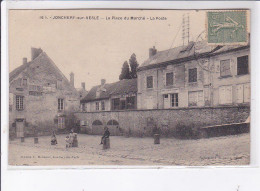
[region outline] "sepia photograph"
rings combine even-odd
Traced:
[[[246,9],[176,10],[107,9],[49,10],[9,10],[8,25],[9,99],[9,121],[8,166],[163,166],[250,166],[250,112],[251,90],[250,33],[250,10]]]

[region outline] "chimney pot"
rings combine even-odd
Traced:
[[[42,49],[40,48],[31,48],[31,60],[33,60],[39,56],[42,52]]]
[[[75,87],[74,86],[74,73],[72,71],[70,74],[70,82],[71,86]]]
[[[27,64],[27,58],[23,58],[23,64]]]
[[[151,47],[149,50],[149,58],[150,58],[156,54],[157,52],[157,50],[154,45],[152,49]]]
[[[82,82],[81,85],[83,90],[85,90],[85,82]]]
[[[101,79],[101,84],[102,86],[105,85],[106,81],[105,79]]]

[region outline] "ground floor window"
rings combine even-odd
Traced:
[[[219,104],[232,104],[232,86],[220,86],[219,89]]]
[[[190,91],[192,92],[188,92],[188,105],[191,106],[204,106],[204,102],[203,91]]]
[[[81,104],[81,109],[82,111],[86,111],[86,104],[84,103]]]
[[[179,103],[178,105],[178,93],[173,93],[175,94],[171,94],[171,107],[178,107]]]
[[[248,83],[244,84],[240,84],[236,85],[236,102],[239,103],[246,103],[250,102],[250,84]]]
[[[96,104],[96,111],[100,110],[99,109],[99,102],[94,103]]]
[[[101,109],[104,110],[105,110],[105,101],[101,101]]]
[[[135,104],[136,106],[135,101],[135,96],[130,96],[132,97],[127,97],[126,99],[127,105],[127,109],[136,109],[136,108]]]
[[[116,99],[112,99],[112,110],[119,110],[120,108],[120,98],[114,98]]]
[[[64,129],[65,127],[65,118],[63,117],[58,117],[58,128],[60,129]]]

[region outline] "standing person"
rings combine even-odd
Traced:
[[[72,144],[74,139],[74,134],[73,129],[72,129],[69,135],[70,148],[71,146],[72,148]]]
[[[56,145],[57,144],[57,140],[54,130],[51,138],[51,145]]]
[[[105,131],[101,139],[101,143],[99,144],[103,144],[104,143],[104,139],[107,138],[109,138],[110,134],[109,129],[108,131],[108,127],[103,128],[105,129]]]
[[[69,136],[67,135],[65,139],[66,145],[66,149],[70,147],[71,145]]]

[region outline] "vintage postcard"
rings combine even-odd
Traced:
[[[250,10],[115,10],[82,9],[78,10],[9,10],[9,40],[9,135],[8,162],[10,166],[71,166],[75,165],[88,166],[107,165],[124,166],[217,166],[250,165],[250,92],[251,87],[250,36]]]

